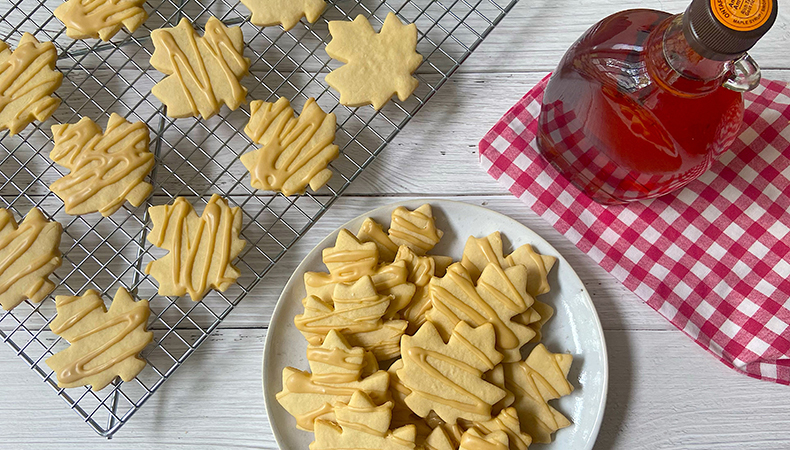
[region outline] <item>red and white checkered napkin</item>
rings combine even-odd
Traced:
[[[496,179],[622,283],[725,364],[751,376],[790,385],[790,142],[790,85],[765,79],[758,89],[745,95],[747,106],[743,131],[732,147],[710,170],[681,190],[658,199],[621,206],[602,206],[583,194],[537,153],[535,134],[546,77],[508,112],[479,143],[482,166]]]

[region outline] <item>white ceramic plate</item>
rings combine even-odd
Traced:
[[[608,364],[602,327],[590,297],[580,279],[564,258],[547,242],[525,226],[501,214],[470,204],[440,200],[413,200],[380,207],[343,225],[355,234],[365,217],[371,217],[383,224],[389,224],[391,211],[398,206],[414,209],[425,203],[431,203],[438,227],[446,233],[432,253],[451,256],[460,261],[465,242],[470,235],[481,237],[499,230],[510,247],[505,249],[506,253],[522,244],[529,243],[541,254],[557,256],[558,260],[549,277],[551,292],[540,296],[540,300],[554,307],[556,313],[543,329],[543,341],[551,352],[569,352],[575,356],[569,378],[575,389],[574,393],[551,403],[572,420],[573,425],[557,432],[554,443],[539,447],[546,450],[563,449],[586,450],[592,449],[602,421],[606,399],[608,379]],[[306,295],[303,283],[303,274],[307,271],[326,271],[321,259],[321,250],[334,244],[339,229],[328,236],[311,251],[296,269],[284,289],[275,308],[268,331],[263,357],[263,392],[270,425],[280,448],[290,450],[307,450],[314,434],[295,429],[295,421],[277,402],[275,396],[282,388],[282,369],[291,366],[303,370],[309,369],[305,355],[307,343],[294,324],[294,317],[304,311],[300,300]]]

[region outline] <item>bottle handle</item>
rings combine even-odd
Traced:
[[[761,72],[759,66],[749,54],[745,54],[740,59],[733,61],[731,73],[725,79],[722,85],[726,88],[736,92],[745,92],[753,90],[760,84],[761,78]]]

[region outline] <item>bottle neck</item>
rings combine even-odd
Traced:
[[[647,65],[650,76],[664,88],[679,96],[688,97],[704,96],[718,89],[731,71],[732,61],[719,61],[703,57],[692,48],[683,33],[683,15],[680,14],[667,19],[652,31],[647,43]]]

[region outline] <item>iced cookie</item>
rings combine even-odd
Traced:
[[[467,271],[459,262],[449,267],[444,277],[432,279],[429,286],[432,308],[426,313],[428,320],[434,323],[443,336],[448,336],[459,321],[464,321],[474,326],[492,323],[496,333],[496,349],[504,356],[504,362],[513,362],[521,360],[520,348],[535,336],[534,330],[513,320],[519,315],[525,312],[533,303],[533,299],[525,292],[526,278],[526,269],[522,266],[516,266],[504,269],[495,264],[489,264],[480,277],[476,287]]]
[[[496,416],[504,409],[512,405],[515,399],[514,394],[507,389],[503,365],[499,364],[492,370],[486,373],[484,377],[485,380],[505,391],[506,395],[498,402],[492,406],[492,416]]]
[[[239,276],[239,270],[231,263],[246,245],[246,241],[239,238],[242,222],[242,213],[239,207],[229,208],[227,201],[215,193],[204,208],[202,215],[198,216],[193,208],[185,198],[177,197],[172,205],[162,205],[149,208],[153,228],[146,238],[154,245],[169,251],[167,255],[149,263],[144,270],[159,282],[159,295],[168,296],[182,296],[187,294],[195,301],[200,301],[209,290],[214,289],[225,291]]]
[[[416,434],[415,425],[409,425],[390,431],[392,402],[388,402],[380,406],[376,406],[375,402],[366,394],[361,391],[356,391],[348,402],[336,402],[333,407],[337,423],[320,419],[315,422],[315,441],[310,446],[310,450],[413,450]]]
[[[51,95],[61,86],[63,74],[56,70],[57,52],[52,42],[39,42],[32,34],[24,33],[16,49],[12,52],[4,41],[0,41],[0,86],[4,87],[0,95],[0,131],[7,129],[11,135],[17,134],[34,120],[43,121],[49,118],[61,103],[60,99]]]
[[[60,296],[56,298],[57,315],[50,325],[52,332],[66,339],[71,345],[66,349],[48,358],[45,362],[56,374],[59,387],[66,388],[91,385],[94,392],[103,389],[118,375],[125,381],[133,380],[146,365],[146,361],[139,357],[139,353],[153,340],[153,333],[146,330],[150,310],[148,300],[135,301],[125,288],[118,288],[108,312],[99,293],[94,290],[88,290],[83,296]]]
[[[388,233],[392,242],[399,246],[404,245],[408,247],[415,253],[420,256],[424,255],[434,247],[439,241],[443,235],[442,231],[436,228],[431,206],[429,204],[425,204],[414,210],[410,211],[403,207],[396,208],[392,213],[392,220]]]
[[[144,181],[155,165],[154,156],[149,150],[149,129],[144,122],[131,123],[114,113],[110,116],[105,133],[90,118],[84,117],[76,124],[53,125],[54,147],[49,157],[58,164],[68,169],[70,173],[54,182],[49,188],[64,201],[66,213],[75,215],[99,212],[106,217],[118,210],[126,200],[137,207],[150,195],[153,189],[150,183]]]
[[[308,346],[307,357],[312,373],[301,371],[287,366],[283,372],[283,390],[275,396],[278,401],[296,420],[297,428],[312,431],[317,418],[335,420],[332,405],[337,401],[348,402],[356,391],[364,391],[380,403],[386,401],[389,377],[386,371],[379,371],[374,358],[372,367],[363,348],[356,347],[352,348],[341,334],[332,329],[321,346]],[[365,369],[376,367],[375,371]]]
[[[397,371],[399,379],[411,392],[404,400],[412,411],[421,417],[426,417],[432,409],[444,422],[453,423],[460,418],[472,421],[485,421],[491,419],[491,406],[506,396],[503,390],[484,380],[484,373],[494,368],[501,360],[502,356],[495,349],[495,333],[492,325],[488,323],[474,329],[464,322],[459,322],[446,345],[432,323],[427,321],[413,336],[404,335],[401,341],[401,352],[403,360],[403,368]]]
[[[528,325],[536,334],[530,342],[535,343],[542,341],[542,328],[551,317],[553,316],[554,312],[553,308],[547,304],[539,301],[535,301],[531,308],[523,314],[531,313]],[[536,315],[538,319],[535,319]]]
[[[458,450],[478,450],[482,449],[489,450],[508,450],[509,439],[507,434],[503,431],[496,431],[489,434],[483,434],[478,430],[473,428],[466,431],[462,436]]]
[[[252,24],[263,27],[281,24],[285,31],[292,29],[299,21],[302,17],[306,17],[309,23],[315,23],[326,8],[326,2],[323,0],[240,0],[252,13],[250,21]]]
[[[335,21],[329,22],[329,29],[332,39],[326,47],[327,55],[345,64],[325,77],[327,83],[341,94],[340,104],[355,107],[371,104],[378,111],[396,94],[404,102],[414,92],[419,82],[412,75],[422,61],[422,56],[416,52],[417,36],[417,28],[415,24],[403,25],[395,14],[390,12],[385,20],[380,32],[376,33],[368,20],[360,14],[353,22]]]
[[[527,450],[532,442],[532,437],[521,431],[521,425],[515,408],[506,408],[494,418],[489,421],[472,423],[469,428],[477,430],[482,435],[487,435],[499,431],[505,432],[508,437],[508,444],[509,450]]]
[[[501,235],[498,231],[482,238],[469,237],[465,246],[462,261],[463,266],[467,269],[472,279],[476,281],[482,271],[488,264],[497,263],[500,267],[505,268],[521,264],[527,268],[527,291],[532,297],[549,292],[549,287],[547,275],[556,261],[556,257],[539,254],[528,244],[523,245],[507,256],[503,256],[503,243]]]
[[[380,259],[386,262],[393,261],[398,250],[398,246],[391,241],[388,234],[384,231],[383,226],[371,218],[366,218],[359,230],[357,234],[358,240],[363,243],[372,242],[376,244],[379,252]]]
[[[370,276],[365,276],[353,283],[341,283],[336,285],[332,298],[332,303],[325,302],[314,296],[308,296],[303,301],[305,312],[295,317],[295,324],[311,345],[319,345],[330,330],[336,330],[342,333],[352,345],[365,348],[374,353],[379,360],[389,359],[399,354],[399,341],[407,325],[403,320],[382,320],[393,297],[378,294]]]
[[[3,263],[0,267],[0,305],[5,310],[11,310],[27,299],[38,304],[55,289],[55,284],[47,278],[62,264],[61,254],[58,248],[61,240],[62,226],[57,222],[47,220],[38,208],[32,208],[19,226],[10,211],[0,208],[0,259]]]
[[[109,41],[123,26],[131,33],[146,21],[148,15],[143,8],[144,0],[68,0],[54,10],[54,14],[66,27],[67,36],[74,39],[99,38],[104,41]]]
[[[150,60],[152,66],[167,76],[152,88],[152,93],[167,106],[167,116],[177,118],[202,116],[205,120],[218,113],[223,103],[233,110],[237,109],[245,100],[247,89],[240,84],[241,78],[248,74],[250,60],[243,56],[244,42],[241,27],[227,27],[215,17],[210,17],[206,24],[204,36],[199,36],[186,18],[182,19],[176,27],[156,29],[150,35],[156,49]]]
[[[296,118],[288,100],[281,97],[274,104],[257,100],[252,102],[250,120],[244,131],[261,148],[244,154],[239,158],[250,172],[252,188],[280,192],[287,196],[305,192],[307,185],[315,192],[327,183],[333,173],[326,166],[339,155],[338,146],[334,145],[336,118],[334,114],[326,114],[312,98],[307,101],[300,115]]]
[[[552,433],[571,424],[564,415],[548,404],[549,400],[556,399],[569,394],[573,391],[573,387],[567,380],[572,361],[572,356],[568,354],[551,354],[543,344],[539,344],[532,352],[526,361],[504,365],[506,381],[506,385],[515,395],[516,399],[513,406],[516,410],[523,430],[532,437],[533,441],[537,443],[550,443]]]

